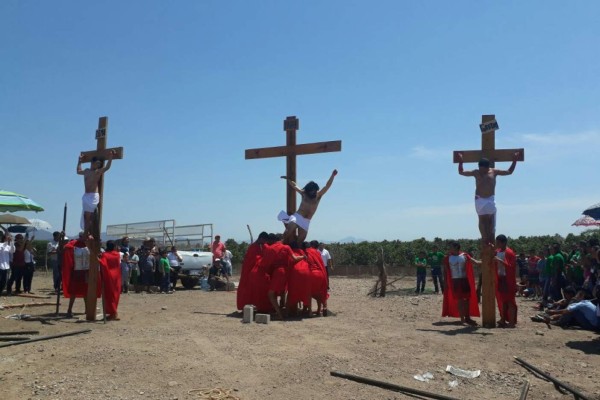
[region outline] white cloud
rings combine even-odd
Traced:
[[[586,131],[582,132],[569,134],[559,133],[547,133],[543,134],[535,133],[530,133],[520,134],[522,140],[526,143],[541,145],[558,146],[564,147],[565,146],[577,146],[593,144],[600,142],[600,131]]]
[[[409,157],[425,160],[432,160],[447,159],[451,158],[452,151],[447,149],[439,149],[430,148],[420,145],[419,146],[415,146],[410,149]]]

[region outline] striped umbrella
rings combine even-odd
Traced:
[[[573,226],[600,226],[600,221],[593,218],[587,215],[584,215],[575,221],[572,225]]]
[[[0,190],[0,212],[28,211],[36,211],[34,212],[44,211],[43,207],[31,199],[23,195],[8,191]]]

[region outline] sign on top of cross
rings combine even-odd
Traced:
[[[86,319],[93,322],[96,318],[96,296],[98,265],[98,256],[100,252],[100,236],[102,216],[103,198],[103,186],[104,180],[102,175],[98,183],[99,202],[93,224],[92,230],[94,239],[90,246],[90,265],[88,281],[88,289],[86,305]],[[97,141],[97,148],[93,151],[81,152],[82,163],[91,162],[94,157],[101,160],[105,160],[112,151],[113,159],[123,159],[123,147],[111,148],[106,149],[108,122],[108,117],[100,117],[95,137]]]
[[[515,152],[520,152],[517,161],[524,161],[524,149],[495,149],[495,131],[499,129],[499,127],[494,115],[482,115],[482,123],[480,124],[480,128],[482,136],[482,145],[481,150],[461,150],[453,152],[453,163],[459,163],[460,161],[457,154],[462,153],[464,163],[478,163],[482,157],[487,158],[490,162],[490,167],[494,167],[495,162],[509,161],[513,161]]]
[[[247,149],[245,152],[245,159],[254,159],[286,156],[286,177],[296,183],[296,156],[301,155],[341,151],[341,140],[311,143],[296,145],[296,133],[299,128],[299,119],[294,116],[288,116],[284,121],[284,130],[286,133],[286,146],[271,147],[265,148]],[[290,215],[296,212],[296,193],[290,185],[286,185],[287,191],[287,211]]]

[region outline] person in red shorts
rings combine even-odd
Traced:
[[[516,256],[513,250],[507,246],[507,237],[501,234],[496,237],[496,247],[497,247],[495,259],[496,271],[496,295],[500,316],[498,323],[498,327],[505,327],[514,328],[517,322],[517,307],[515,298],[517,285],[517,267]]]
[[[443,294],[443,305],[442,316],[460,317],[461,323],[476,326],[477,324],[470,316],[480,317],[471,258],[467,253],[461,252],[459,242],[452,242],[450,245],[449,254],[444,258],[446,285],[446,289]]]

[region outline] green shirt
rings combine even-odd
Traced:
[[[443,252],[430,252],[429,254],[428,252],[429,264],[430,264],[432,268],[441,268],[442,262],[445,256]]]
[[[554,270],[553,263],[554,256],[552,255],[550,255],[546,258],[545,275],[548,278],[552,278],[554,274]]]
[[[555,254],[554,253],[553,264],[553,270],[554,274],[558,274],[559,275],[565,272],[565,260],[562,254],[560,252]]]
[[[427,259],[428,258],[421,258],[417,256],[416,258],[415,256],[415,264],[417,267],[417,272],[420,273],[426,273]]]
[[[166,258],[161,258],[159,262],[161,267],[165,274],[169,274],[170,272],[170,264],[168,259]]]

